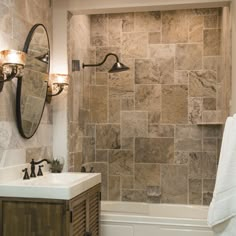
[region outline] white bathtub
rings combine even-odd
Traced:
[[[207,225],[207,220],[206,222],[208,207],[202,206],[181,205],[161,204],[134,203],[124,202],[115,202],[103,201],[101,208],[101,236],[212,236],[214,235],[211,229]]]

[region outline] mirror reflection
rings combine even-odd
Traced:
[[[46,29],[43,25],[37,24],[32,28],[27,37],[24,47],[23,51],[27,53],[26,64],[25,63],[24,73],[23,77],[18,80],[17,91],[17,105],[16,109],[17,113],[17,122],[19,130],[21,134],[24,138],[29,138],[33,136],[37,129],[40,123],[44,108],[46,99],[48,82],[49,77],[50,55],[50,50],[48,36]]]

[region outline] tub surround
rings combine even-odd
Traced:
[[[208,207],[202,206],[197,206],[162,204],[135,203],[123,202],[115,202],[103,201],[101,207],[101,232],[103,236],[107,236],[111,235],[117,236],[121,235],[128,236],[132,235],[135,236],[141,236],[147,234],[152,235],[161,234],[159,235],[172,236],[178,235],[185,236],[193,236],[197,235],[206,236],[214,236],[213,232],[207,225],[206,217],[207,218]]]
[[[223,59],[222,52],[222,10],[218,8],[210,9],[199,9],[168,11],[144,12],[82,16],[73,16],[70,20],[69,43],[70,59],[79,59],[85,63],[98,63],[106,53],[112,52],[117,54],[132,70],[119,74],[108,74],[107,71],[114,62],[112,58],[102,66],[95,69],[86,69],[71,74],[76,84],[71,90],[69,110],[69,148],[70,156],[69,165],[71,170],[79,170],[82,163],[94,167],[95,171],[102,171],[102,196],[104,200],[114,200],[208,205],[211,199],[214,186],[217,164],[222,135],[222,129],[221,124],[229,110],[224,110],[229,98],[224,96],[230,77],[222,77],[221,63]],[[198,124],[215,124],[201,126]]]

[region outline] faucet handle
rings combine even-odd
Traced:
[[[25,173],[24,174],[23,180],[31,179],[30,178],[28,174],[28,169],[26,168],[21,171]]]
[[[42,165],[39,165],[39,167],[38,171],[37,176],[43,176],[43,173],[41,168],[45,166]]]

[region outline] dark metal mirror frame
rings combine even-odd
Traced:
[[[20,133],[22,137],[23,137],[26,139],[30,139],[36,132],[41,122],[42,117],[46,102],[47,94],[47,90],[46,90],[44,103],[40,119],[39,120],[38,124],[35,130],[32,134],[33,135],[27,136],[25,134],[22,126],[21,107],[21,97],[22,83],[22,79],[24,79],[24,75],[23,77],[18,79],[17,82],[16,101],[16,114],[17,126]],[[29,32],[24,45],[23,52],[28,53],[29,46],[35,31],[37,27],[41,26],[42,27],[43,27],[47,36],[48,45],[49,51],[49,56],[50,54],[50,46],[48,34],[46,27],[42,24],[35,24],[31,29]],[[50,59],[49,62],[48,73],[50,70]],[[47,82],[46,82],[47,84],[49,83]]]

